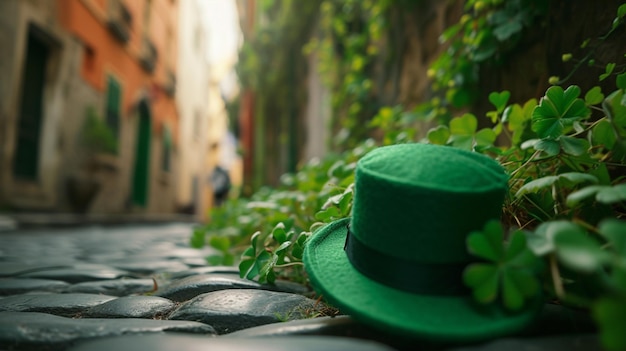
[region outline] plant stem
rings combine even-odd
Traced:
[[[294,266],[302,266],[304,265],[303,262],[290,262],[292,263],[288,263],[279,265],[278,264],[273,267],[277,268],[284,268]]]
[[[555,253],[549,255],[550,267],[554,288],[555,292],[558,297],[562,299],[565,295],[564,288],[561,281],[559,269],[556,260]]]

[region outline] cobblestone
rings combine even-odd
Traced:
[[[432,350],[463,349],[458,345],[432,345],[421,341],[400,339],[394,335],[384,334],[343,315],[315,318],[328,310],[324,304],[314,299],[311,290],[304,285],[280,281],[275,285],[260,284],[240,278],[236,267],[206,267],[205,257],[215,253],[211,247],[198,250],[189,247],[190,224],[173,224],[168,225],[103,227],[79,227],[67,229],[2,231],[0,237],[0,350],[152,350],[301,350]],[[468,346],[467,350],[586,349],[599,350],[598,340],[588,315],[567,310],[559,306],[548,305],[534,327],[524,334],[479,345]]]

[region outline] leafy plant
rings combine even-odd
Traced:
[[[469,0],[465,2],[464,13],[459,22],[445,30],[440,37],[440,42],[449,44],[448,49],[436,59],[429,70],[428,75],[433,81],[432,87],[444,107],[463,107],[469,105],[478,97],[477,89],[480,64],[491,61],[497,62],[521,40],[525,30],[538,25],[547,12],[547,2],[538,0],[516,0],[512,1],[492,0]],[[445,113],[439,115],[446,121],[447,110],[439,110]]]
[[[208,244],[220,249],[221,254],[207,259],[213,264],[226,264],[233,254],[242,257],[234,263],[239,265],[241,277],[272,283],[278,278],[302,282],[306,279],[302,265],[302,253],[307,240],[316,229],[336,219],[347,217],[351,210],[352,202],[355,164],[357,160],[377,145],[371,140],[367,140],[357,147],[340,154],[329,154],[322,160],[313,160],[307,164],[296,174],[285,174],[281,179],[283,184],[277,189],[263,188],[248,199],[233,199],[228,201],[221,207],[214,209],[211,214],[211,221],[203,227],[196,228],[191,238],[191,245],[198,247]]]
[[[478,257],[487,261],[483,263],[474,263],[467,267],[464,273],[464,280],[467,286],[472,288],[475,299],[482,303],[490,303],[495,301],[498,296],[502,297],[503,305],[512,310],[518,310],[522,308],[526,299],[537,299],[540,289],[539,281],[536,275],[539,265],[539,261],[527,247],[523,231],[514,231],[508,244],[504,243],[503,229],[499,221],[489,221],[482,231],[473,232],[468,236],[467,243],[469,252]]]
[[[423,135],[423,142],[462,148],[489,155],[499,161],[511,177],[501,223],[489,222],[482,230],[469,234],[467,241],[469,251],[483,261],[474,263],[467,268],[464,279],[478,302],[499,303],[512,310],[521,310],[541,294],[554,301],[592,311],[605,347],[610,350],[624,349],[626,342],[623,333],[626,323],[626,208],[626,68],[618,62],[606,62],[599,73],[598,85],[584,91],[577,84],[561,87],[564,82],[575,80],[578,69],[584,64],[596,65],[594,55],[597,45],[622,27],[626,13],[626,4],[620,6],[608,32],[602,37],[585,41],[580,47],[589,51],[581,60],[566,52],[561,59],[577,63],[565,78],[550,77],[550,87],[539,101],[511,102],[511,91],[493,92],[485,97],[493,107],[484,117],[464,110],[460,116],[453,116],[454,108],[466,106],[480,96],[476,87],[480,65],[488,61],[497,64],[546,13],[546,1],[467,0],[462,19],[441,36],[450,48],[434,62],[427,75],[432,79],[432,99],[410,110],[400,106],[367,106],[371,90],[370,69],[376,53],[376,39],[381,38],[385,23],[374,20],[375,14],[385,11],[391,3],[323,1],[320,7],[323,35],[311,42],[310,48],[324,49],[322,70],[333,92],[333,111],[339,124],[338,139],[353,141],[356,147],[306,164],[295,173],[283,176],[281,186],[276,189],[262,189],[246,200],[236,200],[213,212],[212,222],[191,237],[196,245],[211,243],[222,250],[225,260],[228,252],[242,254],[239,266],[242,277],[268,282],[283,278],[306,282],[300,258],[308,237],[324,224],[349,215],[353,198],[354,171],[357,160],[374,146],[410,142]],[[380,144],[370,140],[360,143],[364,130],[351,133],[352,128],[373,127],[380,136]],[[425,133],[420,133],[416,123],[423,120],[436,124]],[[225,236],[230,241],[210,239],[217,235]],[[346,59],[337,57],[337,50],[343,50]],[[372,116],[368,123],[359,123]]]
[[[86,119],[83,127],[82,140],[83,145],[90,153],[102,153],[117,154],[118,148],[118,142],[117,137],[112,130],[97,113],[94,107],[88,107],[86,113]]]

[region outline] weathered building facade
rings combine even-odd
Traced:
[[[54,0],[5,0],[0,3],[0,74],[3,78],[0,82],[0,206],[17,211],[65,211],[103,213],[169,213],[176,211],[177,153],[179,118],[175,101],[177,56],[178,4],[173,0]]]

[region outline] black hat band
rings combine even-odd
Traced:
[[[388,255],[367,246],[360,241],[352,234],[348,225],[344,249],[352,266],[365,276],[382,284],[412,293],[430,295],[466,295],[470,290],[463,284],[462,275],[467,263],[446,263],[448,264],[418,262]]]

